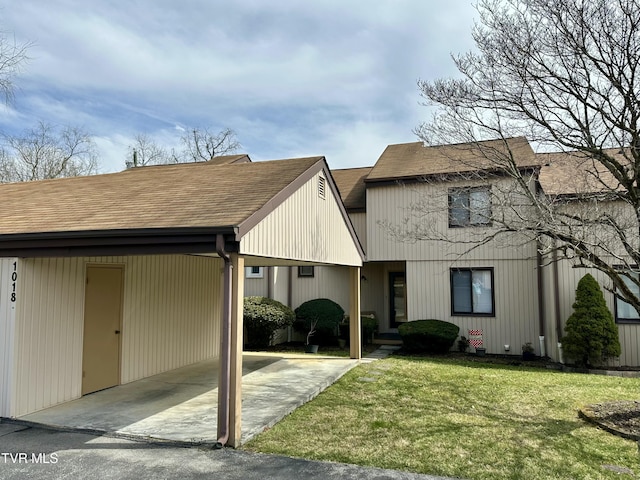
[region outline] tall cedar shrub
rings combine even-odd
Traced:
[[[266,297],[256,296],[244,297],[243,321],[247,330],[248,340],[248,346],[251,348],[264,348],[270,345],[277,330],[292,325],[295,319],[295,315],[292,309],[277,301]]]
[[[573,305],[574,312],[566,322],[565,335],[561,340],[564,353],[566,357],[572,360],[579,366],[587,366],[598,365],[608,358],[620,356],[621,351],[617,326],[610,311],[607,306],[601,289],[598,283],[592,275],[587,274],[579,281],[576,291],[576,299]]]

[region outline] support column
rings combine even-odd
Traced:
[[[241,443],[242,374],[243,334],[243,309],[244,287],[244,258],[235,253],[230,254],[233,267],[232,283],[231,328],[231,338],[230,357],[231,367],[229,393],[230,397],[229,432],[229,436],[228,445],[235,448],[239,447]]]
[[[359,359],[362,357],[361,348],[361,327],[360,286],[360,267],[350,267],[350,310],[349,314],[350,332],[350,357],[354,359]]]

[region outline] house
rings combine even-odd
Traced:
[[[476,334],[488,353],[520,355],[523,344],[530,342],[538,355],[548,356],[557,362],[562,360],[561,339],[565,322],[571,313],[578,281],[589,270],[604,288],[609,308],[615,313],[623,352],[619,360],[619,365],[640,366],[640,331],[637,313],[628,305],[614,299],[611,283],[603,274],[592,269],[576,268],[575,262],[539,257],[536,239],[517,233],[474,246],[476,242],[492,232],[489,213],[482,215],[483,207],[505,215],[515,215],[526,209],[526,197],[512,179],[496,170],[494,164],[487,161],[487,152],[493,157],[508,153],[501,141],[487,141],[474,146],[467,144],[425,147],[419,142],[388,146],[373,167],[333,170],[332,174],[352,223],[367,256],[361,271],[361,311],[374,313],[379,321],[379,332],[393,334],[403,322],[432,318],[449,321],[460,326],[460,335]],[[570,196],[594,183],[591,176],[577,177],[577,160],[566,154],[535,154],[524,137],[508,139],[508,145],[532,192],[554,196]],[[345,294],[348,276],[338,266],[288,271],[288,296],[280,298],[294,308],[307,299],[329,297],[346,308],[348,300]],[[253,294],[267,295],[278,288],[276,278],[247,279]],[[588,166],[582,159],[583,170]]]
[[[77,398],[94,391],[129,382],[209,358],[219,357],[221,367],[218,407],[218,435],[221,442],[235,446],[239,443],[242,357],[242,306],[245,267],[289,265],[340,265],[347,274],[348,310],[352,312],[352,358],[359,358],[359,282],[363,253],[323,156],[252,163],[247,156],[228,156],[211,162],[134,168],[111,174],[0,185],[0,194],[5,210],[0,222],[0,417],[17,417]]]

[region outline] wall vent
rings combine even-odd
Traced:
[[[319,176],[318,179],[318,194],[320,198],[324,199],[325,197],[326,180],[323,176]]]

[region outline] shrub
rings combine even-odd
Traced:
[[[315,299],[302,303],[295,311],[296,321],[293,328],[307,335],[315,323],[315,331],[313,335],[314,343],[321,344],[332,343],[336,343],[338,325],[342,320],[344,316],[344,311],[340,305],[328,299]]]
[[[402,339],[404,349],[410,352],[439,353],[447,353],[453,345],[458,335],[460,328],[456,325],[445,321],[433,320],[423,320],[413,321],[401,324],[398,328],[399,333]]]
[[[362,340],[364,344],[369,344],[373,336],[378,328],[378,321],[375,317],[365,316],[361,316],[361,322]]]
[[[254,296],[244,297],[244,307],[243,314],[244,324],[247,329],[249,347],[254,348],[263,348],[269,346],[277,330],[292,325],[295,319],[294,311],[285,305],[275,300],[266,297]]]
[[[588,273],[579,281],[576,291],[576,299],[573,305],[574,312],[566,322],[565,335],[561,340],[564,353],[568,358],[573,360],[578,366],[585,366],[598,365],[608,358],[620,356],[621,350],[617,328],[612,315],[606,304],[603,294],[597,281]]]

